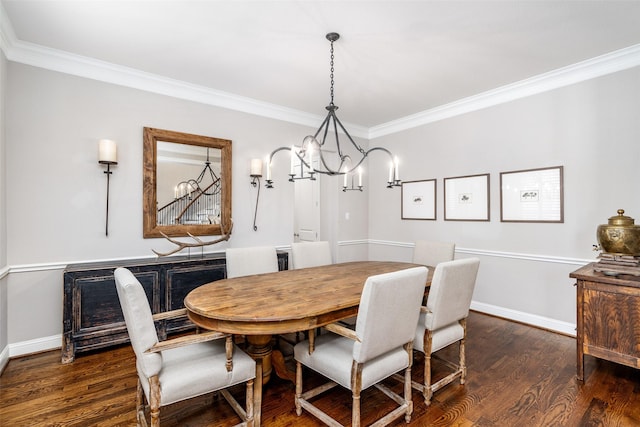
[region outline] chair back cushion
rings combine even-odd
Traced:
[[[420,240],[415,242],[413,254],[413,263],[425,265],[434,267],[440,263],[453,260],[455,253],[455,243],[451,242],[441,242]]]
[[[278,261],[275,247],[269,246],[263,247],[230,248],[226,250],[226,266],[227,278],[231,278],[265,273],[278,272]]]
[[[137,366],[144,376],[148,378],[159,373],[162,363],[162,357],[160,353],[146,353],[144,352],[159,342],[151,311],[146,294],[141,284],[133,274],[127,268],[117,268],[114,273],[116,288],[131,343],[137,359]]]
[[[477,257],[439,263],[435,269],[427,301],[427,308],[429,312],[425,317],[425,327],[432,331],[451,324],[467,317],[474,289],[480,261]]]
[[[413,341],[419,316],[422,298],[424,294],[428,271],[426,267],[416,267],[408,269],[369,277],[365,283],[360,302],[355,331],[359,341],[354,344],[353,351],[353,358],[356,362],[363,363]]]
[[[311,267],[327,265],[332,264],[331,250],[328,241],[317,241],[315,242],[296,242],[291,244],[292,252],[292,259],[293,269],[297,269]]]

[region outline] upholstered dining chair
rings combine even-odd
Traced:
[[[352,427],[360,426],[360,401],[361,391],[374,386],[400,405],[379,420],[380,425],[385,425],[403,416],[408,424],[413,410],[411,384],[412,349],[416,326],[419,317],[421,296],[424,292],[427,275],[427,267],[416,267],[395,272],[372,276],[366,280],[361,296],[355,331],[335,323],[325,326],[329,332],[316,337],[310,331],[310,339],[299,343],[293,348],[296,362],[296,380],[295,405],[298,416],[305,409],[327,425],[340,425],[336,420],[311,403],[311,399],[339,384],[352,392]],[[303,393],[303,365],[328,378],[330,382]],[[404,370],[404,396],[400,396],[382,384],[382,380]]]
[[[315,241],[313,242],[296,242],[292,243],[291,248],[292,261],[293,269],[298,269],[332,264],[332,259],[330,246],[328,241]]]
[[[455,251],[455,243],[451,242],[443,242],[419,240],[415,242],[413,253],[413,263],[434,267],[441,262],[450,261],[454,259]]]
[[[414,388],[422,391],[426,404],[429,405],[434,392],[449,384],[459,377],[461,385],[465,383],[467,370],[466,365],[465,345],[467,326],[467,319],[480,261],[477,257],[439,263],[435,269],[427,300],[426,307],[422,307],[414,342],[414,349],[424,353],[424,384],[413,383]],[[455,370],[432,385],[431,381],[431,358],[432,354],[454,343],[459,343],[459,360],[457,364],[449,362],[445,363]]]
[[[135,354],[138,379],[136,402],[136,409],[138,425],[147,426],[144,399],[148,402],[152,427],[160,426],[160,407],[216,391],[221,393],[242,420],[237,426],[246,426],[250,427],[254,425],[254,380],[256,376],[256,362],[234,345],[229,335],[216,332],[188,335],[160,342],[155,329],[154,320],[143,286],[127,268],[117,268],[114,273],[117,291],[129,336]],[[246,400],[244,409],[226,389],[237,384],[246,383]],[[187,309],[183,309],[157,315],[158,320],[170,318],[174,314],[184,315]],[[262,387],[262,376],[260,372],[255,387]]]
[[[230,248],[226,249],[226,266],[227,278],[232,278],[257,274],[276,272],[278,271],[278,261],[275,247],[269,246],[260,246],[258,247],[252,247]]]

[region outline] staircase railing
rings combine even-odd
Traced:
[[[202,191],[198,190],[191,192],[173,200],[173,201],[158,209],[157,216],[157,225],[198,224],[214,224],[220,222],[220,209],[221,205],[220,182],[219,178]]]

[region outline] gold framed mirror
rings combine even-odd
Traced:
[[[232,141],[224,139],[145,127],[143,139],[143,238],[151,238],[167,236],[176,237],[191,235],[222,235],[224,230],[230,230],[231,222],[231,172],[232,168],[231,151]]]

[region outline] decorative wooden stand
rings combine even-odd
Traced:
[[[616,255],[603,253],[599,256],[600,260],[594,264],[594,271],[601,272],[606,275],[615,276],[619,274],[623,274],[636,276],[640,276],[640,257],[627,255]]]

